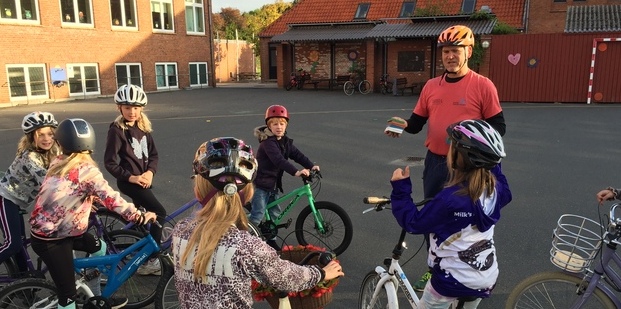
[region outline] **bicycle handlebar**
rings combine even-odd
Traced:
[[[322,178],[321,172],[317,170],[310,170],[310,172],[309,176],[306,176],[302,175],[302,178],[305,184],[307,183],[311,183],[312,182],[316,179]]]
[[[367,213],[373,210],[378,211],[379,211],[383,210],[387,208],[386,204],[387,205],[391,203],[391,199],[387,197],[378,197],[371,196],[363,198],[363,203],[366,204],[374,204],[375,206],[370,208],[363,211],[363,214]],[[414,203],[418,207],[425,205],[427,203],[433,199],[431,198],[426,198],[419,202]]]

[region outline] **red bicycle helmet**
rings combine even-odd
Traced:
[[[287,110],[284,106],[280,105],[273,105],[267,108],[265,115],[265,121],[267,125],[268,120],[271,118],[277,117],[284,118],[288,121],[289,121],[289,115]]]

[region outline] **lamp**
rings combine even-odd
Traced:
[[[489,48],[490,44],[491,43],[487,40],[485,40],[481,42],[481,46],[485,49]]]

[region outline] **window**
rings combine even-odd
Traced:
[[[45,71],[45,64],[33,64],[31,65],[7,65],[7,72],[9,88],[9,91],[11,99],[19,99],[48,98],[48,90]]]
[[[151,9],[153,30],[168,30],[172,31],[174,26],[173,19],[174,13],[172,7],[172,0],[163,0],[159,1],[151,1]]]
[[[138,86],[142,88],[142,82],[141,65],[138,63],[121,63],[115,65],[116,80],[118,89],[121,85],[128,84],[132,84]]]
[[[462,12],[465,13],[469,14],[474,12],[475,10],[476,4],[476,0],[463,0],[462,5]]]
[[[405,1],[402,5],[399,17],[408,17],[413,16],[414,11],[416,3],[416,2]]]
[[[37,0],[0,0],[0,20],[7,21],[18,21],[26,23],[38,23],[39,18],[38,15],[38,11]]]
[[[552,2],[566,2],[566,0],[555,0]]]
[[[370,3],[360,3],[358,6],[358,7],[355,14],[354,19],[366,19],[370,7]]]
[[[177,67],[176,63],[156,63],[155,67],[156,79],[157,88],[160,89],[174,88],[178,88]]]
[[[92,6],[90,0],[61,0],[60,4],[61,12],[61,19],[62,23],[71,24],[82,24],[93,25],[92,16]]]
[[[398,53],[397,64],[397,68],[398,72],[421,72],[425,70],[425,56],[424,51],[403,51]]]
[[[98,68],[97,64],[67,64],[67,74],[69,85],[69,92],[70,96],[77,95],[95,95],[100,94],[100,85],[98,73]]]
[[[208,69],[207,71],[208,66],[206,62],[193,62],[189,63],[190,79],[190,86],[209,86],[208,79]]]
[[[135,0],[110,0],[111,22],[113,27],[125,27],[130,28],[137,29],[136,11]]]
[[[204,21],[204,10],[202,0],[185,0],[185,6],[186,28],[188,33],[201,34],[205,34]]]

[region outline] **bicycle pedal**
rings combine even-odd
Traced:
[[[293,219],[289,218],[286,223],[281,224],[277,225],[277,229],[283,228],[287,229],[291,224]]]

